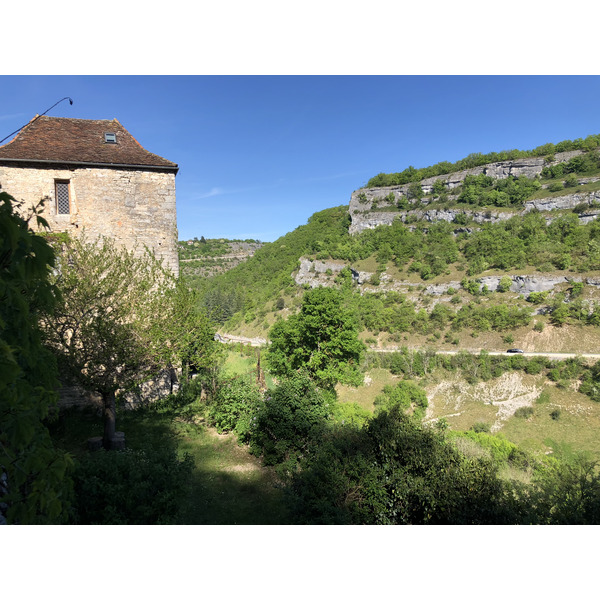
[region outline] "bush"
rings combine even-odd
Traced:
[[[554,181],[549,184],[547,189],[551,192],[555,192],[560,191],[563,189],[563,184],[558,181]]]
[[[479,422],[474,424],[471,428],[471,430],[477,433],[490,433],[491,429],[491,427],[489,423],[481,422]]]
[[[534,414],[534,410],[531,406],[527,406],[525,407],[521,407],[516,410],[514,414],[515,417],[526,419],[530,417]]]
[[[503,276],[500,280],[497,287],[497,291],[503,293],[509,291],[512,285],[513,281],[511,277],[507,276]]]
[[[550,416],[553,420],[557,420],[560,418],[561,414],[561,410],[557,408],[557,409],[554,410],[550,412]]]
[[[176,522],[182,502],[189,490],[194,460],[188,453],[180,461],[175,451],[168,448],[149,448],[140,450],[108,451],[102,450],[85,456],[77,466],[74,473],[75,500],[73,522],[77,524],[171,524]]]
[[[210,398],[207,407],[207,420],[209,424],[215,426],[219,432],[234,431],[240,436],[240,441],[246,441],[249,432],[250,420],[255,414],[258,409],[261,395],[252,375],[218,383],[215,394]]]
[[[388,410],[393,407],[397,407],[404,411],[413,408],[415,413],[419,415],[423,414],[428,405],[427,395],[423,389],[417,385],[409,381],[402,381],[395,386],[387,385],[383,388],[383,393],[375,398],[374,404],[377,408],[377,412],[384,410]]]
[[[358,404],[353,402],[341,402],[335,404],[333,408],[333,418],[335,422],[341,425],[351,425],[361,427],[365,425],[372,416],[372,413]]]
[[[377,415],[362,429],[343,427],[328,434],[302,469],[293,475],[291,489],[292,513],[296,522],[306,524],[473,524],[514,522],[515,516],[505,499],[507,487],[497,475],[497,470],[488,460],[464,458],[454,446],[446,440],[443,431],[426,428],[396,408]]]
[[[564,182],[564,186],[567,187],[574,187],[578,186],[579,182],[578,178],[574,173],[570,173],[565,179]]]
[[[282,379],[280,384],[273,390],[267,392],[264,403],[260,406],[252,425],[250,435],[250,444],[252,452],[256,455],[262,455],[265,464],[270,465],[285,463],[288,470],[294,470],[297,464],[318,442],[331,411],[324,394],[319,391],[306,373],[298,373],[288,378]]]

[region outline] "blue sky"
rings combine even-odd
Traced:
[[[117,118],[146,149],[180,164],[176,180],[179,238],[188,240],[194,236],[273,240],[301,225],[318,210],[349,203],[350,194],[377,173],[401,171],[408,166],[422,167],[446,160],[453,162],[471,153],[533,148],[542,144],[600,133],[600,76],[240,76],[99,76],[18,76],[0,75],[0,86],[9,93],[0,95],[0,140],[64,96],[72,97],[74,105],[64,101],[47,114],[65,117],[97,119]]]

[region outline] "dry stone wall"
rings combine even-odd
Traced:
[[[112,238],[129,249],[142,254],[145,245],[151,249],[160,260],[178,276],[179,270],[177,244],[175,173],[146,170],[99,168],[45,168],[0,166],[0,189],[10,194],[18,201],[24,201],[26,210],[46,197],[43,214],[52,231],[67,232],[75,236],[84,235],[91,240],[103,235]],[[57,214],[55,194],[55,180],[69,181],[70,203],[70,214]]]

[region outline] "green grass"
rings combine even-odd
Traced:
[[[365,383],[361,386],[355,388],[350,386],[340,385],[336,387],[339,402],[354,402],[358,404],[362,407],[372,412],[374,409],[374,401],[377,396],[382,393],[383,389],[386,385],[392,385],[399,382],[400,378],[391,374],[390,372],[384,369],[377,368],[368,371],[365,375]]]
[[[263,467],[258,459],[250,455],[246,448],[238,445],[234,434],[220,435],[213,429],[206,426],[199,414],[192,419],[185,420],[174,411],[159,412],[145,409],[133,411],[119,412],[117,419],[117,430],[125,432],[127,448],[137,449],[152,446],[174,446],[181,457],[186,451],[194,457],[195,465],[192,480],[192,491],[184,503],[180,524],[286,524],[287,520],[283,499],[283,493],[273,469]],[[50,425],[51,434],[56,446],[70,452],[76,460],[87,452],[87,438],[102,435],[102,418],[93,411],[69,410],[62,412],[58,420]]]

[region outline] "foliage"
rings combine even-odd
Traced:
[[[402,381],[394,386],[390,385],[383,386],[382,394],[376,397],[374,403],[378,413],[384,410],[389,410],[394,406],[406,411],[413,410],[414,414],[422,417],[428,405],[427,396],[423,388],[410,381]]]
[[[194,296],[166,270],[148,250],[141,257],[124,248],[117,247],[114,241],[103,237],[92,244],[83,238],[74,240],[61,249],[59,266],[52,280],[61,293],[53,314],[43,314],[43,325],[48,346],[55,351],[62,377],[102,396],[105,418],[104,447],[109,449],[115,430],[115,397],[117,390],[128,390],[156,375],[160,370],[173,364],[183,365],[193,370],[208,368],[215,359],[216,345],[211,323],[197,308]]]
[[[576,150],[592,151],[600,146],[600,135],[591,135],[584,139],[565,140],[557,144],[547,143],[529,151],[513,150],[485,154],[479,153],[473,153],[455,163],[441,162],[431,166],[419,169],[410,166],[401,172],[388,174],[380,173],[368,181],[367,187],[377,187],[401,185],[419,181],[428,178],[473,168],[491,163],[533,156],[546,156],[555,153]],[[542,171],[542,176],[547,177]],[[592,156],[595,152],[589,152]]]
[[[534,409],[530,406],[526,406],[524,407],[520,407],[515,411],[514,416],[518,418],[521,418],[526,419],[530,417],[534,414]]]
[[[365,425],[372,416],[372,413],[357,403],[353,402],[338,402],[333,405],[332,416],[335,423],[342,425],[361,427]]]
[[[304,369],[321,388],[332,390],[338,382],[351,385],[358,385],[363,381],[359,369],[360,360],[364,350],[364,345],[358,338],[357,325],[351,314],[342,307],[342,297],[340,292],[331,288],[316,288],[305,293],[299,313],[274,324],[269,333],[271,341],[267,355],[267,360],[273,374],[287,376]]]
[[[253,377],[247,376],[228,380],[222,380],[217,383],[215,391],[210,396],[207,403],[207,420],[210,424],[215,426],[220,433],[228,431],[235,431],[238,435],[239,440],[243,442],[247,441],[251,428],[251,424],[260,405],[261,397],[260,391]]]
[[[464,458],[444,437],[443,432],[424,427],[395,407],[374,417],[363,429],[340,428],[331,432],[292,480],[292,506],[296,522],[308,524],[472,524],[516,522],[517,517],[509,498],[506,485],[498,478],[496,469],[490,461]]]
[[[582,455],[578,455],[570,461],[565,459],[549,463],[546,468],[538,470],[534,481],[526,496],[528,508],[528,522],[543,524],[582,525],[600,524],[600,476],[596,464]]]
[[[188,453],[180,460],[174,450],[167,447],[109,452],[102,450],[86,455],[77,465],[74,475],[75,502],[73,521],[77,524],[167,524],[176,522],[182,501],[188,495],[194,461]]]
[[[471,430],[466,432],[452,432],[451,438],[458,438],[463,437],[472,440],[487,451],[495,464],[501,465],[506,464],[512,464],[516,466],[524,466],[527,462],[527,458],[523,451],[515,444],[507,440],[500,434],[491,434],[489,425],[483,424],[476,424],[480,427],[473,426]]]
[[[315,386],[311,379],[305,374],[292,374],[289,378],[283,378],[276,388],[267,392],[264,402],[259,408],[252,426],[250,437],[250,446],[254,454],[261,455],[266,465],[285,463],[284,468],[291,471],[296,468],[297,463],[310,454],[317,445],[324,430],[332,408],[324,396]]]
[[[56,364],[52,355],[42,346],[42,337],[37,323],[41,309],[51,311],[55,303],[56,291],[49,280],[49,272],[55,265],[55,255],[48,243],[40,236],[34,234],[27,220],[19,216],[13,209],[14,199],[5,193],[0,193],[0,522],[27,524],[59,523],[64,521],[69,502],[69,479],[67,474],[71,461],[70,456],[55,450],[45,423],[57,401],[55,390],[58,386]],[[38,216],[38,206],[29,219],[36,217],[38,225],[47,226],[44,220]]]
[[[347,205],[319,211],[309,218],[308,223],[279,238],[274,242],[265,244],[250,258],[233,269],[217,276],[193,282],[200,292],[201,302],[220,323],[231,322],[236,313],[251,313],[290,287],[296,287],[290,275],[297,267],[299,259],[303,256],[320,253],[340,245],[348,235],[350,217]]]

